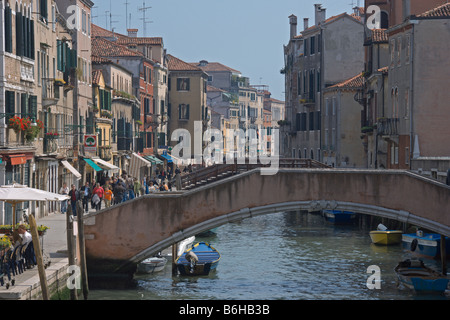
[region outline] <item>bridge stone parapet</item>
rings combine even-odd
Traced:
[[[203,231],[231,222],[264,214],[297,210],[320,209],[341,209],[393,219],[417,225],[450,237],[450,187],[407,171],[375,170],[314,169],[280,169],[277,175],[265,176],[260,174],[260,168],[188,191],[172,193],[160,193],[144,196],[98,212],[84,216],[85,227],[87,264],[89,274],[132,274],[137,263],[179,241]]]

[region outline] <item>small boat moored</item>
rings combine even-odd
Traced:
[[[441,237],[439,234],[429,233],[424,233],[420,230],[415,233],[402,235],[402,244],[403,248],[412,252],[418,255],[427,257],[433,259],[439,259],[441,255],[440,248]],[[449,257],[450,255],[450,237],[445,237],[446,256]]]
[[[137,265],[137,273],[140,274],[151,274],[153,273],[162,271],[167,263],[167,259],[163,257],[155,256],[157,257],[152,257],[144,260]]]
[[[337,224],[343,224],[352,223],[355,221],[356,215],[354,212],[345,211],[337,210],[324,210],[323,213],[324,216],[327,221]]]
[[[423,261],[419,260],[412,260],[408,259],[401,262],[395,268],[399,282],[408,288],[413,289],[418,292],[434,292],[441,293],[445,292],[448,286],[449,280],[447,277],[442,275],[438,272],[424,265]]]
[[[370,236],[373,244],[380,245],[389,245],[400,244],[402,241],[402,237],[403,231],[399,230],[388,230],[384,225],[380,224],[376,230],[370,232]]]
[[[205,242],[200,242],[187,249],[176,261],[176,265],[178,270],[181,275],[188,276],[195,276],[208,275],[212,271],[216,269],[218,264],[221,257],[219,252],[213,247],[209,244]]]

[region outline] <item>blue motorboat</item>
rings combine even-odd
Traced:
[[[438,272],[424,265],[423,261],[419,260],[412,260],[408,259],[399,263],[395,269],[398,277],[399,283],[410,289],[413,289],[418,292],[431,292],[442,293],[446,291],[448,286],[449,280],[446,276],[442,275]]]
[[[324,210],[323,213],[324,216],[327,221],[337,224],[345,224],[352,223],[355,221],[356,215],[354,212],[337,210]]]
[[[208,275],[212,271],[213,271],[217,268],[219,261],[221,257],[219,252],[213,247],[209,244],[205,242],[200,242],[187,249],[176,261],[176,265],[178,270],[181,275],[186,276],[199,276]]]
[[[441,255],[441,237],[439,234],[429,233],[424,233],[420,230],[415,233],[402,235],[402,244],[403,248],[412,252],[419,255],[433,259],[439,259]],[[446,256],[449,257],[450,255],[450,237],[445,237]]]

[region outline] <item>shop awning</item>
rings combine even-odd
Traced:
[[[92,159],[97,165],[106,170],[110,170],[114,172],[119,172],[119,167],[116,166],[103,160],[99,158],[93,157]]]
[[[165,164],[159,159],[153,156],[144,156],[144,158],[152,163],[152,164],[157,165],[161,165]]]
[[[143,167],[151,167],[151,162],[138,155],[134,152],[131,156],[130,162],[129,171],[128,173],[131,177],[140,179],[140,169]]]
[[[21,165],[26,163],[27,162],[25,154],[19,154],[17,155],[11,155],[9,156],[11,160],[11,165]]]
[[[64,160],[65,161],[61,161],[61,162],[67,170],[69,170],[75,177],[76,175],[77,180],[79,180],[83,177],[82,176],[71,164]]]
[[[84,161],[96,171],[99,172],[99,171],[103,171],[103,169],[98,166],[95,162],[90,159],[84,159]]]
[[[172,163],[173,161],[172,157],[168,155],[164,154],[160,154],[162,155],[158,155],[161,157],[166,160],[167,160],[168,163]]]

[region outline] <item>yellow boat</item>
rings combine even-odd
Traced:
[[[377,230],[375,231],[371,231],[370,234],[371,239],[374,244],[381,245],[390,245],[397,244],[401,243],[403,231],[399,230]]]

